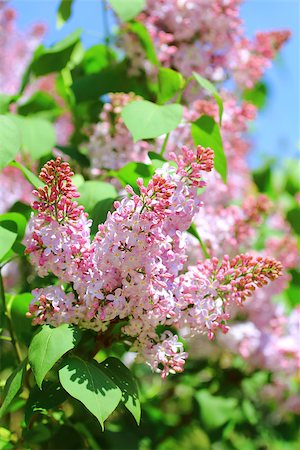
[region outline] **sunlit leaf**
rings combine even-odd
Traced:
[[[17,126],[14,122],[10,117],[4,115],[0,115],[0,137],[1,135],[0,144],[0,171],[11,162],[19,151],[21,147],[21,134]]]
[[[122,394],[118,386],[106,375],[104,371],[92,364],[77,357],[71,357],[64,360],[64,365],[59,371],[59,379],[64,389],[73,397],[82,402],[87,409],[99,420],[103,430],[104,426],[104,422],[116,408],[121,400]]]
[[[164,105],[160,105],[147,101],[134,101],[127,104],[122,110],[121,115],[127,127],[131,133],[135,142],[142,139],[156,138],[173,130],[178,126],[181,121],[183,113],[183,108],[180,104]]]
[[[80,339],[81,333],[79,329],[68,324],[64,324],[55,328],[48,325],[43,325],[37,334],[33,338],[29,348],[28,356],[29,362],[32,368],[38,386],[41,388],[44,378],[47,373],[60,358],[67,352],[76,346]]]

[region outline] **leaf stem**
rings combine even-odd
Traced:
[[[22,360],[20,349],[18,344],[15,338],[12,323],[7,309],[5,293],[1,269],[0,270],[0,295],[3,306],[5,317],[6,315],[7,328],[9,332],[11,341],[19,364]]]
[[[162,147],[160,154],[160,156],[164,156],[163,155],[165,151],[166,147],[170,134],[170,132],[166,134]]]

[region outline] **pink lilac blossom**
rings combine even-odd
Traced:
[[[70,283],[69,291],[64,291],[60,285],[35,290],[29,313],[36,324],[49,323],[56,326],[63,322],[73,323],[105,334],[114,323],[124,320],[128,323],[122,327],[122,333],[135,351],[164,377],[171,373],[182,371],[187,355],[180,340],[167,329],[158,335],[156,326],[189,327],[192,333],[203,333],[212,338],[216,330],[228,331],[229,308],[231,304],[240,304],[257,288],[278,277],[281,271],[281,264],[270,258],[240,255],[231,260],[226,256],[220,262],[215,258],[190,269],[180,276],[186,257],[182,234],[190,225],[201,204],[197,191],[204,183],[200,173],[213,169],[213,151],[199,146],[196,152],[184,148],[182,154],[174,157],[178,164],[177,169],[167,164],[157,170],[147,186],[138,179],[139,195],[128,186],[127,191],[130,196],[115,204],[115,211],[108,214],[106,222],[99,226],[99,231],[91,243],[89,237],[89,222],[82,209],[72,200],[78,196],[71,181],[72,173],[68,165],[59,159],[46,164],[39,177],[47,184],[34,193],[39,199],[32,205],[39,213],[31,220],[30,229],[25,242],[33,263],[42,277],[50,270],[62,281]],[[44,270],[40,271],[41,259]]]
[[[147,29],[153,41],[159,60],[164,67],[169,67],[177,70],[187,77],[195,71],[214,82],[222,82],[231,76],[241,88],[252,87],[262,76],[265,70],[290,35],[289,31],[258,32],[252,42],[245,37],[239,13],[240,0],[233,0],[229,1],[221,0],[214,1],[208,0],[148,0],[145,9],[137,18]],[[132,32],[121,36],[121,44],[132,63],[129,70],[136,74],[140,70],[150,71],[144,48]]]

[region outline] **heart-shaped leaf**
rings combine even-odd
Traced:
[[[123,109],[121,115],[127,127],[131,133],[135,142],[142,139],[146,139],[155,138],[171,131],[177,127],[181,121],[183,113],[183,108],[180,104],[162,105],[158,105],[148,101],[143,100],[141,101],[134,101],[127,104]]]
[[[60,381],[64,389],[73,397],[82,402],[87,409],[97,418],[104,430],[104,422],[116,408],[121,400],[122,394],[119,388],[106,374],[100,367],[83,360],[77,357],[70,357],[65,360],[64,365],[59,371],[59,375]]]
[[[132,19],[144,9],[145,5],[145,0],[132,0],[128,1],[120,0],[109,0],[109,2],[116,13],[122,21],[128,21]]]
[[[34,374],[37,384],[41,388],[44,378],[47,373],[60,358],[68,351],[75,347],[79,341],[81,336],[79,329],[68,324],[63,324],[55,328],[48,325],[43,325],[38,333],[33,338],[29,348],[28,358]]]

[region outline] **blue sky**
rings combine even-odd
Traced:
[[[270,93],[266,107],[259,114],[258,118],[253,126],[253,133],[254,149],[249,158],[252,166],[258,166],[266,159],[274,157],[280,162],[286,157],[299,155],[300,131],[300,58],[300,0],[246,0],[241,7],[241,15],[244,21],[244,27],[247,35],[251,37],[257,31],[266,31],[286,28],[292,31],[292,37],[282,51],[280,57],[266,73],[265,78]],[[44,43],[50,44],[62,38],[78,27],[85,29],[83,37],[84,45],[89,46],[102,41],[103,37],[103,9],[101,0],[75,0],[72,17],[60,31],[56,29],[56,10],[60,0],[13,0],[9,3],[17,10],[18,16],[17,20],[20,29],[27,29],[33,22],[42,21],[47,25],[48,32]],[[113,15],[108,14],[109,24],[113,26]]]

